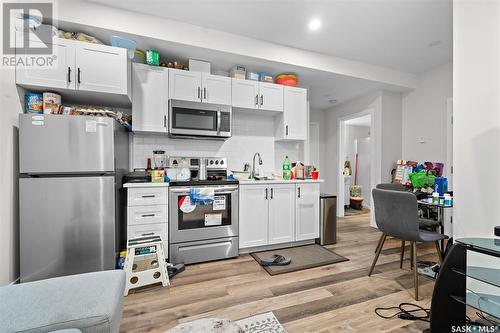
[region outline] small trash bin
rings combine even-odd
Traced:
[[[334,195],[324,193],[320,193],[320,238],[316,240],[320,245],[324,245],[335,244],[337,240],[337,214],[336,210],[337,201],[337,197]]]

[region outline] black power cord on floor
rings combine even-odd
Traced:
[[[399,318],[405,320],[418,320],[428,322],[430,322],[430,309],[423,308],[423,307],[417,304],[409,303],[400,303],[399,306],[387,307],[377,307],[374,312],[380,317],[386,319]],[[379,312],[384,311],[393,311],[396,310],[398,311],[391,315],[384,315]]]

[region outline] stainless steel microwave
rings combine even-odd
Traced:
[[[169,135],[176,137],[204,137],[222,139],[226,139],[231,137],[232,116],[232,107],[229,105],[223,105],[176,100],[170,100],[169,111]]]

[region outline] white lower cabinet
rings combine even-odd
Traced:
[[[268,244],[275,244],[295,241],[294,240],[295,226],[295,184],[277,184],[270,186],[269,203],[269,229]]]
[[[268,245],[268,223],[269,209],[268,204],[269,190],[267,185],[241,185],[239,195],[239,248],[247,248]]]
[[[151,187],[145,186],[143,187],[133,187],[127,188],[127,240],[134,238],[157,235],[161,237],[163,242],[163,249],[166,257],[168,257],[168,187]]]
[[[315,183],[308,184],[250,184],[240,185],[239,231],[240,249],[314,239],[319,236],[319,184]]]
[[[319,217],[320,185],[316,183],[310,184],[296,184],[296,219],[295,240],[297,241],[311,239],[319,237]]]

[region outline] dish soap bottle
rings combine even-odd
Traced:
[[[291,164],[289,160],[288,156],[285,156],[285,160],[284,160],[282,168],[283,172],[283,179],[286,180],[290,180],[291,178]]]

